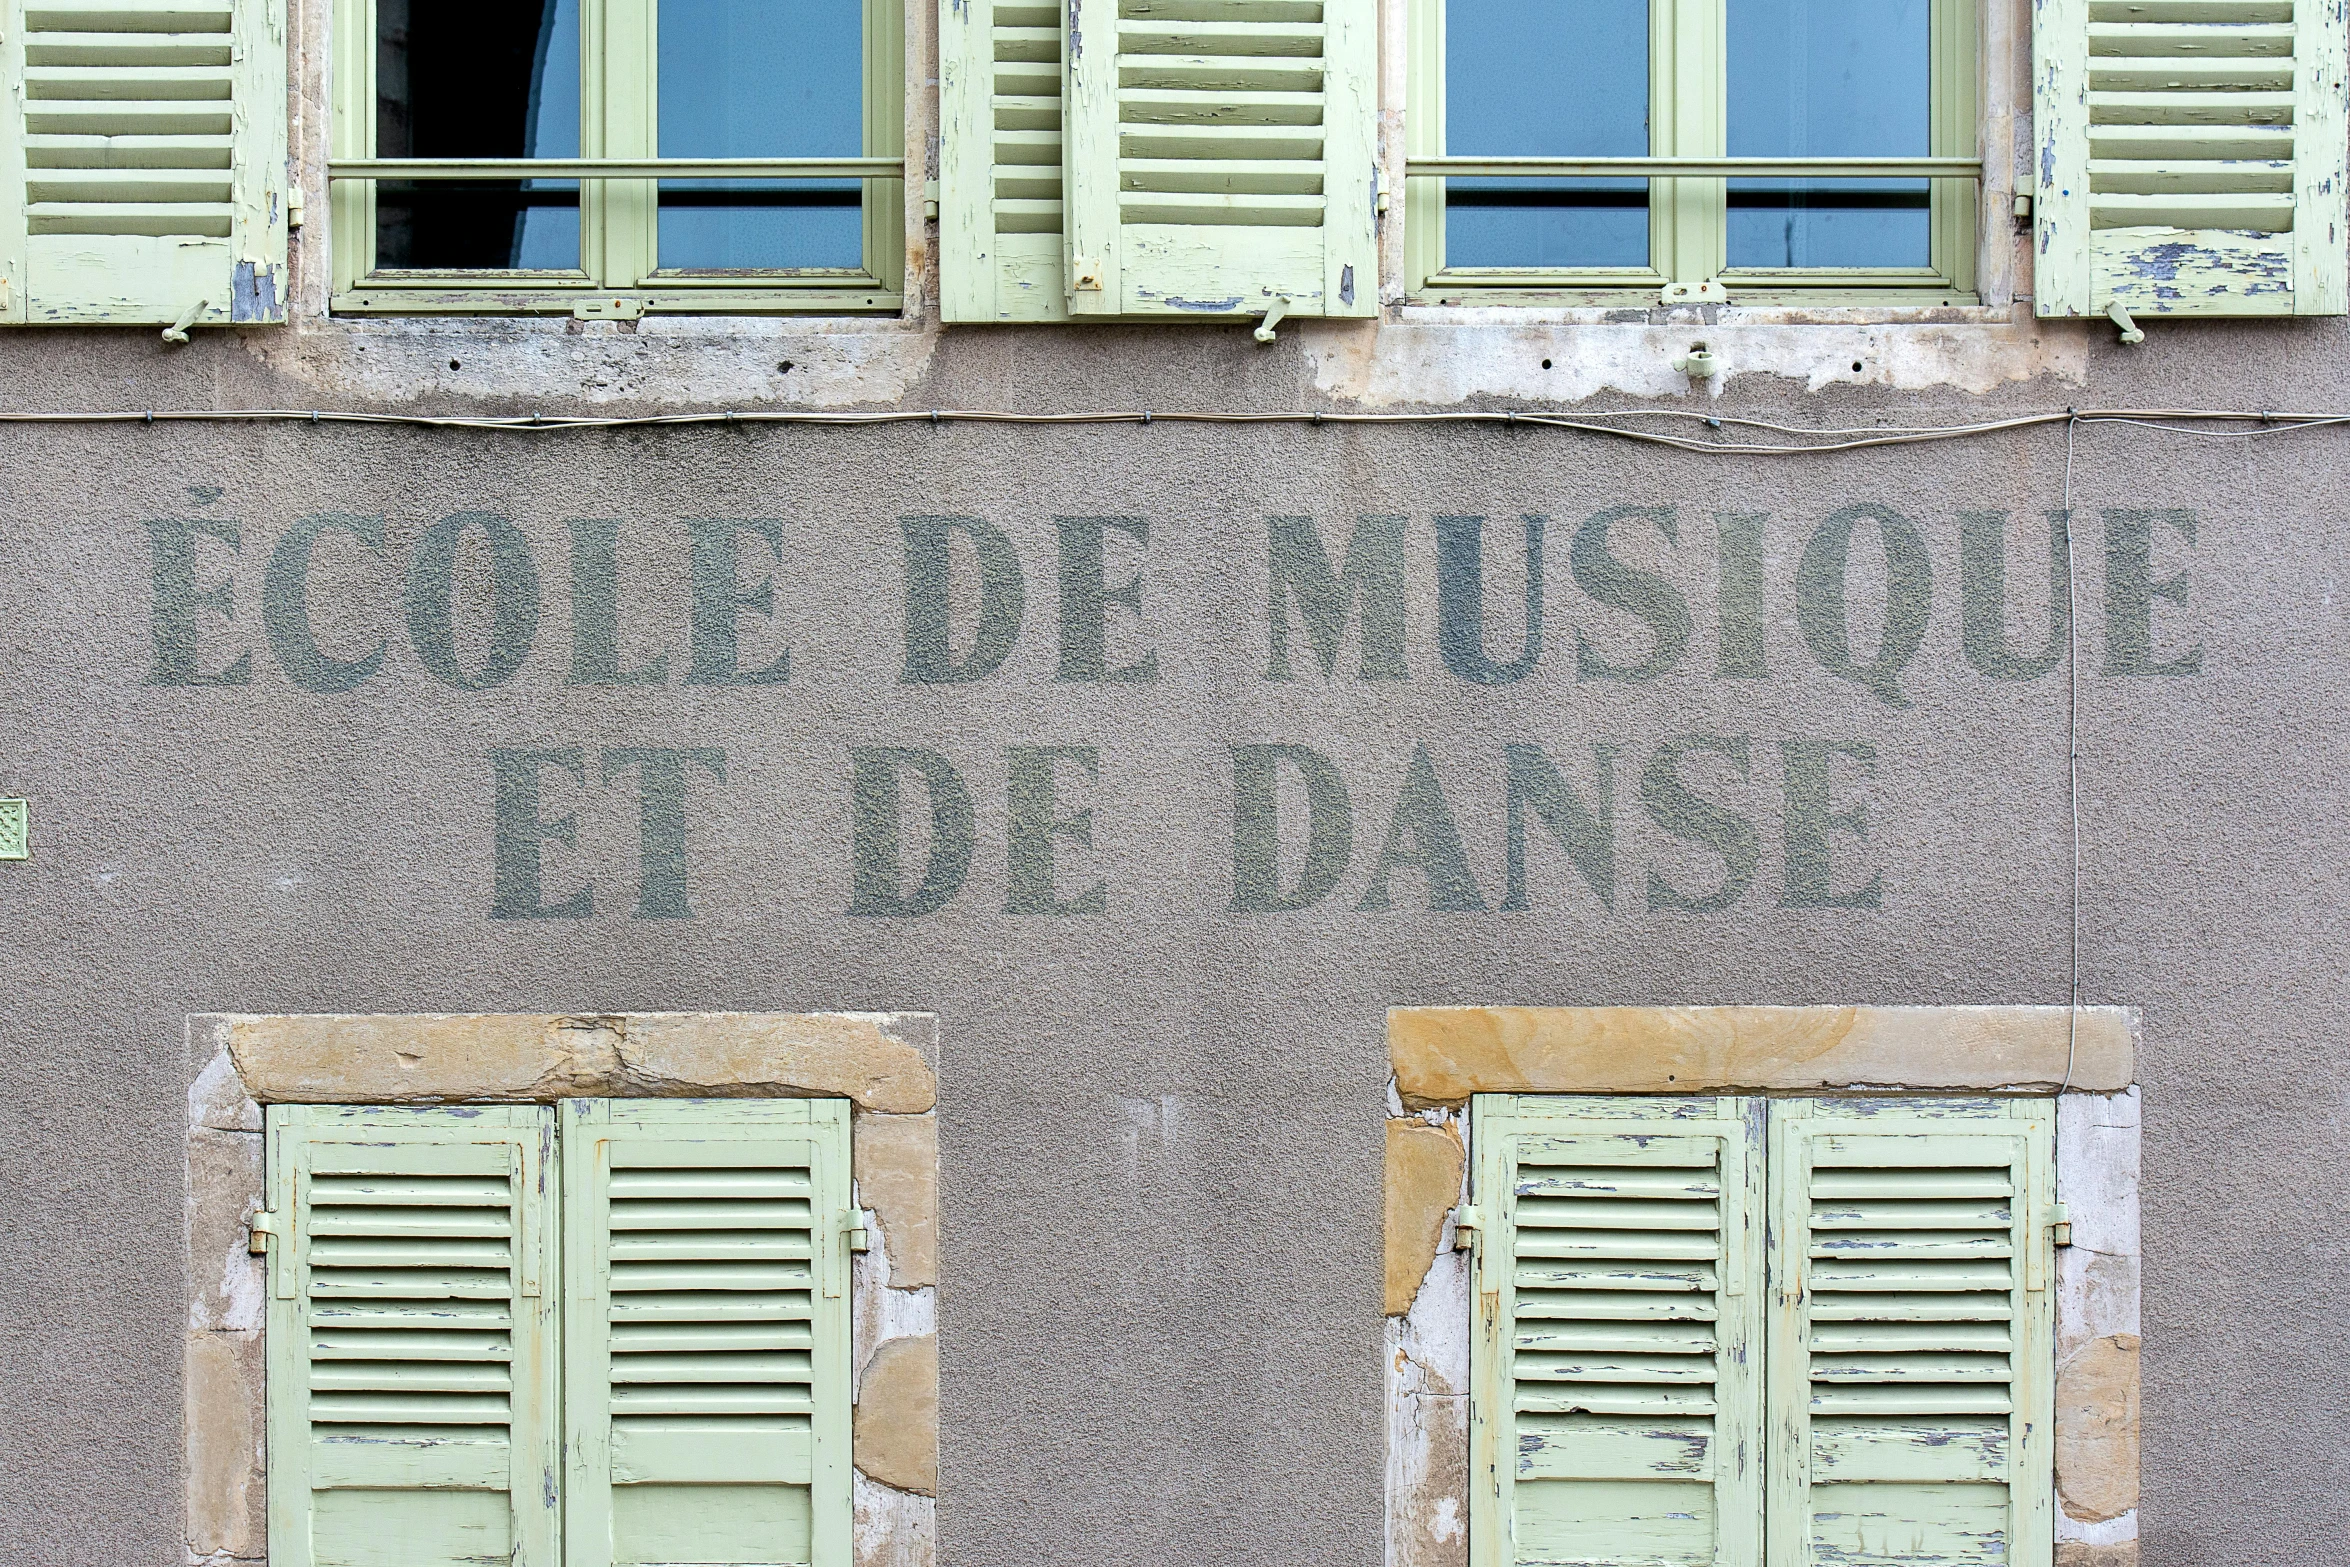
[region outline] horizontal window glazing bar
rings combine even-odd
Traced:
[[[329,180],[469,181],[538,179],[557,180],[648,179],[904,179],[905,167],[902,158],[858,158],[584,159],[337,159],[327,164]]]
[[[1981,160],[1961,157],[1871,158],[1617,157],[1572,158],[1447,156],[1408,157],[1405,170],[1409,177],[1516,178],[1682,177],[1687,178],[1982,178]]]

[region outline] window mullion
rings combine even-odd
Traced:
[[[595,84],[594,95],[583,107],[583,146],[586,157],[645,158],[657,156],[657,0],[583,0],[584,78]],[[605,287],[634,288],[657,267],[658,186],[655,181],[589,181],[583,191],[583,264]]]
[[[1652,0],[1653,74],[1651,147],[1656,156],[1721,156],[1726,154],[1725,0]],[[1656,268],[1674,282],[1698,283],[1712,278],[1724,267],[1726,183],[1719,179],[1684,179],[1652,181],[1652,255]]]

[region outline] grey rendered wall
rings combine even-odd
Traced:
[[[0,1308],[0,1551],[10,1562],[139,1566],[177,1561],[182,1026],[196,1012],[925,1009],[940,1014],[944,1272],[941,1545],[956,1567],[1168,1561],[1368,1567],[1381,1545],[1380,1206],[1386,1007],[1396,1003],[2062,1002],[2067,988],[2066,679],[1993,680],[1963,650],[1959,514],[2005,509],[2012,645],[2035,651],[2048,633],[2045,522],[2065,483],[2062,430],[1821,458],[1721,460],[1534,430],[1167,426],[697,430],[530,436],[320,427],[0,427],[0,792],[33,800],[33,858],[0,867],[8,1280]],[[2101,425],[2078,437],[2084,998],[2144,1010],[2146,1562],[2167,1567],[2328,1561],[2350,1524],[2350,1181],[2338,1033],[2350,956],[2341,922],[2344,435],[2221,441]],[[2046,340],[2061,361],[1978,398],[1741,377],[1712,408],[1816,424],[1914,423],[2075,404],[2350,407],[2341,325],[2171,328],[2131,356],[2080,330]],[[1335,335],[946,333],[897,395],[905,405],[1317,407]],[[364,384],[285,368],[270,340],[204,339],[169,358],[146,332],[0,340],[9,406],[239,406],[375,398]],[[1267,518],[1311,515],[1334,557],[1363,514],[1407,516],[1406,680],[1361,682],[1353,630],[1328,681],[1291,625],[1298,679],[1268,681]],[[1923,643],[1887,698],[1824,670],[1797,622],[1799,561],[1826,517],[1864,501],[1914,520],[1931,565]],[[400,597],[418,538],[457,511],[497,512],[527,536],[542,603],[526,663],[500,686],[458,690],[419,664]],[[851,747],[935,748],[968,780],[978,843],[962,895],[925,917],[852,917]],[[1024,629],[1000,672],[967,685],[905,683],[903,514],[986,518],[1017,545],[1028,591]],[[1234,745],[1305,745],[1333,761],[1354,802],[1352,864],[1334,893],[1298,913],[1234,912]],[[788,684],[692,687],[688,519],[780,518],[774,622],[744,613],[742,664],[791,650]],[[1515,684],[1467,683],[1439,656],[1435,518],[1483,515],[1495,656],[1519,646],[1524,513],[1550,518],[1542,659]],[[1576,677],[1576,634],[1601,662],[1635,662],[1647,633],[1576,585],[1569,537],[1598,510],[1676,507],[1678,547],[1637,525],[1616,546],[1686,597],[1693,635],[1676,667],[1650,681]],[[1616,748],[1612,909],[1534,823],[1525,910],[1506,912],[1505,745],[1539,744],[1589,804],[1596,743]],[[1103,883],[1101,914],[1007,914],[1007,746],[1095,747],[1099,784],[1063,770],[1060,815],[1091,805],[1091,846],[1056,837],[1063,896]],[[1688,785],[1752,825],[1753,884],[1717,913],[1650,908],[1649,875],[1702,892],[1723,862],[1663,829],[1641,783],[1664,741],[1693,734],[1750,737],[1751,780],[1694,757]],[[1142,612],[1109,611],[1109,664],[1157,653],[1154,682],[1058,680],[1056,514],[1148,518],[1148,547],[1111,536],[1110,585],[1140,565]],[[547,772],[544,816],[576,815],[578,846],[544,845],[548,902],[593,885],[586,918],[491,919],[498,840],[492,749],[577,747],[588,783]],[[379,560],[341,534],[322,544],[306,592],[330,654],[387,648],[380,673],[339,694],[297,689],[264,629],[268,561],[290,526],[327,511],[387,519]],[[1866,807],[1867,837],[1830,829],[1833,894],[1883,878],[1878,907],[1786,907],[1784,741],[1873,745],[1875,776],[1844,754],[1826,808]],[[683,814],[689,918],[637,918],[641,806],[633,769],[598,782],[601,753],[639,746],[723,748],[726,780],[691,774]],[[196,534],[195,585],[233,584],[234,620],[198,613],[197,674],[252,659],[245,685],[155,685],[153,520],[235,520],[242,552]],[[661,685],[574,685],[567,521],[619,518],[623,664],[669,655]],[[1435,912],[1421,871],[1391,871],[1392,909],[1360,908],[1416,747],[1424,746],[1484,909]],[[402,349],[469,362],[484,379],[429,398],[519,410],[640,362],[623,335],[572,336],[527,376],[496,329]],[[2195,537],[2158,520],[2147,583],[2185,572],[2184,602],[2152,598],[2147,666],[2202,652],[2194,674],[2106,673],[2114,645],[2105,508],[2191,510]],[[1719,512],[1767,513],[1766,678],[1718,679]],[[478,669],[491,583],[472,544],[454,568],[463,669]],[[1871,532],[1860,530],[1848,618],[1865,655],[1883,618]],[[774,359],[846,353],[844,335],[784,332]],[[1572,337],[1533,329],[1488,351],[1566,356]]]

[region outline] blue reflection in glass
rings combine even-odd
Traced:
[[[1922,156],[1930,152],[1930,36],[1928,0],[1728,0],[1728,153],[1733,156],[1805,157]],[[1925,267],[1931,258],[1928,182],[1921,180],[1736,180],[1729,182],[1728,263],[1731,268]]]
[[[1649,20],[1647,0],[1446,0],[1445,149],[1448,155],[1643,156],[1649,153]],[[1450,267],[1644,267],[1649,259],[1648,186],[1645,180],[1454,180],[1446,183],[1446,265]]]
[[[659,0],[658,148],[664,157],[855,157],[863,153],[862,0]],[[663,269],[703,271],[860,267],[862,260],[861,185],[855,181],[725,181],[663,181],[659,217],[659,263]]]
[[[578,0],[530,0],[485,7],[471,0],[376,0],[376,154],[388,158],[577,158],[580,153],[580,16]],[[377,266],[392,269],[577,269],[580,257],[579,189],[576,180],[379,182],[376,201]]]

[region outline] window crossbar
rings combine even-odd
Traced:
[[[335,159],[327,165],[329,181],[619,180],[624,179],[865,179],[904,180],[904,160],[891,157],[842,157],[838,158],[459,159]]]
[[[1979,159],[1959,157],[1811,158],[1711,157],[1592,157],[1584,158],[1445,156],[1408,157],[1406,177],[1529,178],[1682,177],[1687,178],[1946,178],[1983,179],[1985,169]]]

